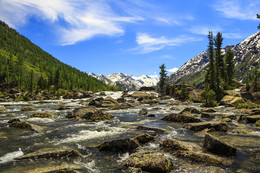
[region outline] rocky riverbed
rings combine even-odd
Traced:
[[[218,172],[260,172],[260,128],[256,126],[255,122],[260,119],[260,109],[239,110],[225,105],[207,109],[202,108],[199,103],[184,103],[169,97],[159,98],[157,93],[149,92],[102,92],[94,94],[89,98],[33,101],[23,102],[0,102],[0,172],[29,172],[33,173],[44,172],[98,172],[102,173],[111,172]]]

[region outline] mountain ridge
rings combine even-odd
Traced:
[[[147,75],[143,75],[138,77],[131,75],[120,73],[113,73],[106,76],[102,74],[98,75],[97,75],[93,73],[90,73],[88,74],[107,84],[112,84],[117,86],[121,86],[124,90],[130,90],[128,91],[138,90],[142,87],[146,86],[147,87],[156,86],[159,81],[159,79],[157,78],[150,77]]]
[[[248,37],[241,42],[234,46],[235,45],[228,45],[223,48],[222,49],[222,53],[225,53],[229,47],[230,49],[234,51],[235,71],[235,79],[236,79],[242,82],[246,82],[245,81],[248,71],[250,71],[252,66],[258,67],[260,63],[260,31],[257,31],[257,32]],[[183,81],[188,81],[189,84],[195,84],[197,85],[203,83],[204,79],[204,77],[209,60],[208,55],[208,51],[206,50],[187,61],[180,69],[179,68],[176,72],[169,76],[169,79],[170,83],[179,83]]]

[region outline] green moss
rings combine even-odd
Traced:
[[[0,113],[2,111],[6,111],[6,109],[3,105],[1,108],[0,106]]]
[[[239,103],[236,108],[239,109],[251,109],[252,107],[250,104],[246,103]]]
[[[260,127],[260,120],[259,120],[254,124],[258,127]]]

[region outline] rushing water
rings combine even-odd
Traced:
[[[198,104],[186,105],[176,105],[173,111],[166,105],[168,101],[153,105],[143,105],[133,108],[121,110],[106,110],[110,113],[114,114],[115,118],[110,120],[95,122],[68,120],[65,116],[74,109],[82,106],[82,100],[77,99],[75,100],[49,100],[41,103],[37,101],[5,103],[0,103],[0,106],[5,106],[7,111],[0,113],[0,172],[45,172],[49,169],[71,168],[81,172],[121,172],[122,167],[120,163],[129,157],[129,153],[114,154],[98,151],[97,146],[106,141],[136,136],[149,131],[136,130],[135,126],[145,126],[159,128],[166,130],[166,133],[157,133],[161,136],[155,141],[139,148],[143,150],[151,150],[158,151],[160,141],[167,138],[200,143],[203,138],[196,135],[190,131],[182,128],[182,124],[166,122],[160,119],[169,113],[178,112],[185,107],[192,106],[201,109]],[[233,139],[235,144],[242,149],[235,158],[236,162],[235,165],[225,169],[232,172],[255,172],[259,171],[260,157],[259,155],[260,147],[259,133],[254,136],[236,136],[227,134],[218,136],[224,140]],[[55,148],[61,146],[65,146],[75,149],[85,156],[79,159],[63,160],[56,159],[28,161],[14,161],[16,157],[36,151],[43,148]],[[173,172],[197,172],[211,170],[211,167],[200,165],[196,167],[196,163],[189,163],[184,160],[168,155],[177,167]],[[12,118],[19,118],[24,121],[44,127],[44,133],[38,133],[9,127],[7,121]],[[56,112],[57,116],[50,118],[30,118],[30,115],[37,112]],[[155,117],[147,117],[147,115],[139,115],[138,112],[143,108],[147,108],[149,113],[157,115]],[[231,108],[218,107],[217,110],[221,112],[232,113],[233,109]],[[35,108],[35,111],[20,111],[23,106],[29,106]],[[121,93],[106,92],[115,99],[120,97]],[[63,110],[55,110],[62,102],[69,109]],[[258,149],[258,153],[252,154],[246,153],[251,149]]]

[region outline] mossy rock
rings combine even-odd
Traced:
[[[12,122],[9,126],[11,127],[23,129],[28,130],[34,131],[38,133],[42,133],[44,129],[45,128],[35,125],[31,124],[27,122],[19,121],[16,121]]]
[[[233,160],[227,159],[223,157],[218,156],[208,153],[204,153],[204,151],[202,147],[196,144],[188,142],[178,141],[179,140],[166,139],[160,144],[160,148],[161,147],[167,151],[172,152],[176,154],[176,156],[186,158],[193,161],[198,162],[203,162],[208,164],[219,165],[231,165],[233,162]]]
[[[202,142],[203,147],[207,149],[208,150],[213,153],[222,155],[231,156],[236,154],[236,149],[232,146],[222,141],[216,137],[210,134],[206,134]]]
[[[162,153],[156,152],[148,152],[144,153],[139,153],[131,155],[130,156],[127,160],[123,162],[124,166],[129,167],[141,168],[143,170],[141,171],[146,171],[155,173],[165,173],[170,172],[173,168],[173,164],[171,160]]]
[[[184,125],[184,127],[190,130],[197,131],[201,131],[205,129],[211,129],[211,128],[215,130],[216,131],[222,131],[226,132],[229,128],[229,125],[228,127],[227,123],[216,121],[210,121],[206,122],[192,123],[188,123]]]
[[[233,121],[229,118],[224,118],[220,121],[223,122],[225,123],[226,122],[231,122]]]
[[[84,119],[92,121],[96,121],[110,119],[114,118],[114,115],[111,114],[104,111],[105,110],[100,110],[95,107],[87,107],[83,108],[78,108],[74,109],[72,113],[71,113],[66,116],[67,118],[71,118],[80,120]]]
[[[142,115],[146,115],[148,112],[149,111],[145,108],[144,108],[140,110],[139,114]]]
[[[63,169],[61,169],[47,172],[44,173],[77,173],[77,172],[71,169],[67,168]]]
[[[54,109],[58,110],[64,110],[68,109],[64,104],[60,104],[57,108]]]
[[[21,111],[35,111],[35,108],[31,107],[25,107],[21,108]]]
[[[18,118],[13,118],[9,120],[8,123],[18,122],[22,121]]]
[[[0,113],[2,111],[6,111],[6,108],[3,106],[0,107]]]
[[[82,157],[82,155],[76,150],[65,147],[60,147],[56,148],[46,148],[38,150],[38,151],[23,155],[17,158],[14,159],[17,160],[26,160],[30,159],[34,160],[39,159],[45,159],[62,158],[67,158],[74,157],[72,158],[78,157]]]
[[[43,113],[36,113],[31,115],[30,117],[31,117],[34,118],[32,117],[39,118],[48,118],[56,116],[56,114],[54,113],[47,112]]]
[[[260,127],[260,120],[259,120],[257,121],[256,121],[255,125],[257,126],[255,127]]]
[[[201,111],[203,112],[217,112],[215,108],[209,107],[210,108],[206,108]]]
[[[191,114],[190,112],[185,112],[187,111],[180,113],[176,114],[174,113],[166,115],[163,119],[162,117],[162,120],[174,122],[188,123],[197,122],[202,122],[204,121],[198,118],[197,117],[195,114]]]
[[[138,141],[140,144],[144,144],[149,142],[155,139],[157,135],[155,134],[151,134],[146,133],[142,134],[134,138],[134,140]]]
[[[124,139],[122,139],[116,140],[105,142],[98,146],[98,147],[100,151],[117,152],[133,152],[139,145],[139,143],[135,140],[128,138]]]

